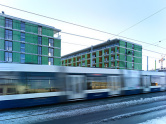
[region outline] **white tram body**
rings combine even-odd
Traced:
[[[65,67],[57,66],[39,65],[17,64],[1,63],[0,66],[0,109],[4,109],[24,107],[49,104],[53,104],[76,100],[85,100],[103,98],[122,95],[129,95],[136,94],[153,92],[164,91],[166,90],[166,73],[162,72],[154,72],[140,71],[130,70],[110,69],[98,68],[76,67]]]

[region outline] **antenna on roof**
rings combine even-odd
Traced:
[[[2,11],[2,14],[4,14],[4,11]]]

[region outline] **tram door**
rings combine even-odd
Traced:
[[[150,80],[150,76],[142,76],[143,80],[142,78],[143,90],[144,93],[149,92],[150,92],[150,84],[151,86]]]
[[[161,91],[164,91],[166,88],[165,77],[160,77],[160,84],[159,84],[161,87]]]
[[[111,91],[110,90],[110,95],[120,95],[121,93],[121,81],[120,76],[109,76],[108,79],[108,86],[109,84],[108,88],[109,87]]]
[[[70,100],[79,99],[83,99],[85,95],[84,92],[84,90],[85,86],[84,88],[85,83],[84,80],[85,82],[85,77],[81,75],[68,75],[67,78],[66,83],[67,91],[68,99]]]

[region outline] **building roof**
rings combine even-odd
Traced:
[[[108,45],[113,42],[118,41],[122,41],[130,43],[135,44],[139,46],[143,46],[139,44],[138,44],[128,41],[121,39],[112,39],[114,40],[109,40],[105,42],[99,44],[89,47],[88,47],[84,49],[79,50],[65,55],[60,58],[66,58],[66,57],[74,55],[80,53],[90,50],[88,51],[91,51],[91,47],[93,47],[93,49],[107,45]]]
[[[28,20],[27,20],[20,18],[8,15],[0,13],[0,16],[3,16],[4,17],[13,19],[25,22],[30,23],[41,26],[53,29],[55,31],[60,32],[61,30],[56,28],[52,26],[47,25],[36,22]]]

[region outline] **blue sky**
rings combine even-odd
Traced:
[[[67,0],[20,0],[0,0],[0,4],[2,4],[14,7],[47,16],[66,21],[78,24],[108,32],[115,34],[117,34],[122,31],[133,25],[152,14],[165,7],[166,5],[166,0],[104,0]],[[120,35],[141,41],[150,43],[154,43],[159,46],[166,47],[166,9],[162,11],[146,20],[132,28],[120,34]],[[0,11],[5,11],[5,15],[6,14],[30,20],[49,25],[53,26],[60,29],[64,32],[67,32],[96,38],[104,40],[115,38],[123,38],[97,32],[67,24],[37,16],[14,10],[4,7],[0,6]],[[68,53],[82,49],[95,44],[101,43],[101,41],[91,40],[83,38],[67,35],[61,33],[62,43],[62,49],[61,54],[64,55]],[[146,70],[147,61],[145,56],[149,55],[149,69],[154,69],[155,57],[157,61],[157,66],[159,69],[160,65],[157,58],[161,58],[161,54],[154,53],[143,50],[143,69]],[[143,49],[144,48],[158,52],[166,53],[166,49],[162,49],[157,47],[130,40],[129,41],[137,43],[143,45]],[[71,44],[63,43],[66,42],[81,44],[87,46],[80,46]],[[158,43],[161,39],[163,42]],[[164,65],[166,68],[166,61]]]

